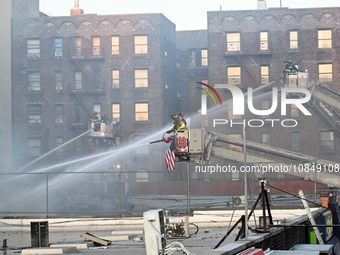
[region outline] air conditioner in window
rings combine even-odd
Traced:
[[[28,90],[33,91],[40,91],[40,86],[32,86],[28,87]]]
[[[116,122],[120,122],[120,118],[113,118],[113,122],[118,123]]]
[[[118,89],[119,88],[119,84],[112,84],[112,89]]]
[[[189,63],[189,67],[195,67],[195,64],[191,62]]]
[[[63,119],[55,119],[55,123],[59,124],[63,123]]]
[[[62,57],[62,52],[55,52],[55,57]]]
[[[29,123],[41,123],[41,119],[32,119],[34,120],[29,120]]]
[[[40,53],[30,53],[29,52],[28,57],[35,58],[33,59],[38,58],[40,57]]]
[[[56,86],[55,89],[57,91],[63,90],[63,87],[61,86]]]

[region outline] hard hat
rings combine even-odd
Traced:
[[[178,119],[178,115],[176,114],[172,114],[171,117],[173,120]]]
[[[183,117],[183,112],[180,112],[176,115]]]

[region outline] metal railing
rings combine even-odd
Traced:
[[[213,174],[198,172],[191,166],[184,170],[176,170],[170,173],[163,171],[127,171],[115,172],[111,171],[87,172],[39,173],[1,173],[0,198],[0,217],[78,217],[83,216],[98,217],[121,216],[140,216],[146,210],[161,208],[172,214],[191,214],[193,210],[223,210],[234,209],[233,198],[243,196],[243,182],[241,174],[239,179],[234,176],[218,173]],[[317,185],[313,182],[294,177],[280,180],[275,175],[270,181],[272,186],[276,186],[288,192],[297,193],[297,188],[303,190],[311,200],[315,200],[315,191],[323,189],[323,185]],[[281,192],[271,189],[271,198],[276,207],[300,207],[302,202]],[[255,176],[249,175],[248,180],[249,200],[255,201],[259,192],[258,182]]]

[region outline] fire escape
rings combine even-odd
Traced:
[[[90,120],[93,113],[88,107],[85,100],[85,97],[92,96],[104,95],[104,89],[101,84],[100,80],[100,73],[96,75],[96,70],[91,67],[98,65],[93,63],[99,61],[103,62],[105,59],[105,53],[103,48],[97,47],[93,47],[91,48],[76,48],[70,49],[68,56],[68,60],[72,63],[74,63],[81,73],[81,79],[78,85],[76,80],[72,88],[70,87],[68,92],[70,96],[74,96],[81,105],[84,112],[83,117],[85,117],[85,121],[81,121],[81,123],[77,123],[74,117],[68,121],[70,129],[75,129],[77,134],[81,134],[88,129],[88,124]]]
[[[242,51],[241,48],[241,42],[227,43],[227,50],[224,54],[225,59],[226,58],[232,58],[230,57],[236,58],[240,64],[240,65],[247,73],[255,85],[259,82],[256,78],[256,76],[250,65],[252,60],[247,60],[247,58],[262,56],[264,56],[268,57],[272,55],[267,41],[263,41],[258,44],[248,43],[242,44]]]

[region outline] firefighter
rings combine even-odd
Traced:
[[[185,119],[184,120],[183,112],[179,112],[178,114],[179,118],[179,121],[182,121],[187,128],[187,123]]]
[[[174,124],[172,128],[165,133],[169,134],[180,130],[187,130],[187,129],[186,125],[182,119],[181,121],[178,114],[173,114],[172,116],[171,114],[172,121],[173,119],[173,124]],[[172,151],[176,149],[175,140],[173,135],[173,138],[170,144],[170,150]]]
[[[95,122],[99,122],[98,113],[96,112],[94,112],[90,121],[94,123]]]
[[[297,67],[293,64],[291,60],[287,60],[283,62],[286,64],[285,67],[284,73],[287,74],[295,73],[299,71]]]
[[[102,124],[103,123],[107,123],[108,121],[108,119],[105,113],[103,113],[101,119]]]
[[[173,119],[173,124],[174,124],[172,128],[165,133],[169,134],[176,131],[181,130],[187,129],[186,128],[186,121],[184,122],[181,118],[180,120],[180,116],[177,114],[173,114],[172,116],[171,114],[172,121]]]

